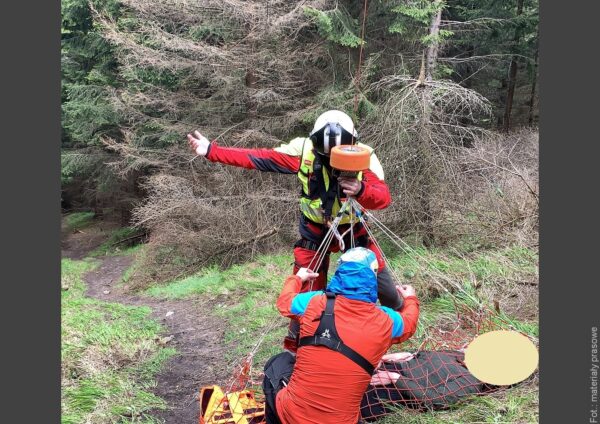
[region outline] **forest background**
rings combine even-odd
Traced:
[[[108,249],[120,249],[143,241],[127,278],[128,290],[147,290],[189,277],[208,266],[227,267],[287,249],[297,239],[298,187],[294,177],[249,171],[213,164],[190,153],[185,135],[195,129],[225,146],[271,148],[308,133],[318,115],[327,109],[342,109],[353,117],[362,142],[374,147],[383,166],[394,203],[376,216],[430,260],[415,269],[400,269],[405,279],[422,284],[424,296],[433,299],[440,295],[432,266],[480,289],[483,297],[518,319],[533,323],[537,321],[538,177],[538,0],[372,0],[367,2],[344,0],[287,1],[193,0],[62,0],[62,112],[61,171],[63,211],[68,214],[87,213],[95,220],[118,221],[121,227],[112,234]]]

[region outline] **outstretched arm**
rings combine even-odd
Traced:
[[[209,161],[250,169],[255,169],[265,172],[274,172],[290,174],[297,173],[300,165],[300,158],[270,149],[258,149],[228,148],[219,146],[215,141],[210,142],[196,130],[193,135],[188,133],[188,143],[193,151],[197,154],[206,157]]]
[[[320,291],[315,291],[300,293],[303,281],[305,281],[311,278],[315,278],[319,275],[305,268],[300,268],[296,275],[292,275],[286,278],[284,285],[276,303],[277,308],[282,315],[288,317],[299,316],[303,315],[311,298],[324,292]]]
[[[402,333],[398,338],[393,338],[392,343],[400,343],[412,337],[416,331],[419,314],[419,302],[417,297],[413,295],[404,298],[404,304],[402,309],[400,312],[394,311],[395,313],[400,315],[404,324],[404,328]]]

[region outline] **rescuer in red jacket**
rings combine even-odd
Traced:
[[[383,209],[391,203],[390,191],[384,181],[384,173],[375,153],[371,153],[370,168],[358,174],[356,178],[337,177],[329,165],[329,153],[333,146],[343,144],[357,144],[373,151],[370,147],[356,142],[358,136],[351,118],[341,111],[331,110],[319,116],[308,138],[299,137],[274,149],[250,149],[221,147],[215,141],[211,142],[197,131],[187,135],[190,147],[197,154],[214,162],[267,172],[274,172],[297,175],[302,185],[300,201],[301,216],[299,230],[301,238],[294,245],[294,274],[301,268],[315,265],[316,252],[328,230],[328,224],[341,208],[339,189],[347,196],[353,196],[365,209]],[[344,238],[345,246],[365,246],[376,254],[379,264],[378,285],[378,296],[381,304],[396,310],[402,307],[402,298],[398,293],[390,272],[385,266],[381,252],[370,238],[361,223],[355,223],[352,233],[355,240],[350,240],[350,231]],[[339,250],[339,242],[334,238],[320,268],[316,270],[319,276],[314,280],[305,282],[300,291],[323,289],[326,284],[330,252]],[[290,325],[290,331],[284,342],[284,348],[295,352],[298,332],[298,322],[293,319]],[[339,233],[344,234],[349,227],[351,216],[345,215],[340,222]]]
[[[316,275],[303,267],[296,275],[287,278],[277,301],[277,307],[281,314],[287,317],[297,317],[300,321],[300,340],[294,366],[292,354],[284,352],[271,359],[265,367],[265,380],[262,385],[265,390],[267,423],[272,424],[279,422],[286,424],[356,424],[359,419],[361,401],[375,368],[391,345],[407,340],[415,333],[419,314],[419,302],[411,286],[399,286],[398,290],[405,300],[400,312],[377,304],[376,256],[370,250],[360,247],[349,250],[340,257],[338,267],[325,291],[300,292],[303,283]],[[287,363],[292,365],[291,379],[284,369]]]

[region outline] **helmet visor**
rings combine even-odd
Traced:
[[[349,145],[354,144],[355,139],[351,133],[347,131],[337,122],[329,122],[320,129],[313,132],[311,138],[318,153],[328,156],[332,148],[343,144]]]

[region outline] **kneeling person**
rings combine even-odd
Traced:
[[[292,354],[285,352],[273,358],[265,365],[265,379],[263,386],[267,400],[266,410],[269,423],[295,424],[300,423],[329,424],[347,423],[354,424],[358,422],[361,399],[371,379],[374,369],[392,344],[401,342],[411,337],[415,332],[419,313],[419,303],[413,288],[409,286],[397,287],[404,300],[404,305],[400,312],[377,304],[377,259],[373,252],[364,248],[353,248],[342,255],[335,273],[325,291],[317,291],[300,293],[303,281],[316,276],[313,272],[302,267],[296,275],[287,278],[277,302],[277,307],[283,316],[300,318],[300,341],[295,363]],[[289,380],[280,378],[292,367],[294,371]]]

